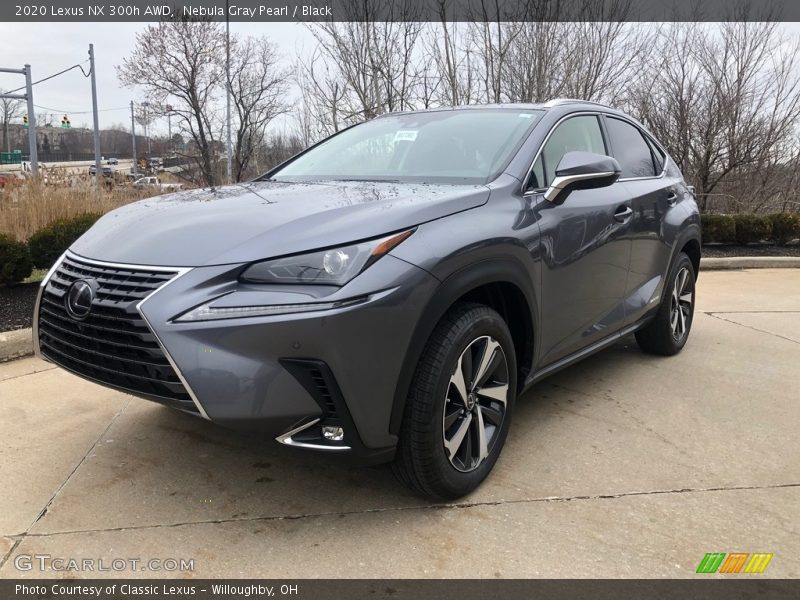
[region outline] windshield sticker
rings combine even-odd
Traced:
[[[401,141],[410,141],[412,142],[416,140],[418,132],[417,130],[398,130],[394,138],[394,142]]]
[[[523,118],[531,118],[534,116],[530,113],[520,113],[519,112],[518,117]]]

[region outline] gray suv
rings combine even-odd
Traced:
[[[252,182],[143,200],[108,213],[63,255],[43,282],[36,310],[35,341],[39,355],[80,376],[227,426],[255,429],[289,446],[354,457],[365,463],[391,462],[399,478],[417,492],[438,499],[453,499],[472,491],[494,467],[507,436],[516,398],[539,380],[633,333],[644,351],[668,356],[682,350],[691,329],[700,247],[698,208],[690,188],[663,147],[635,119],[603,105],[563,99],[550,103],[464,107],[390,114],[339,132]]]

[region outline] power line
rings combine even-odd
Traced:
[[[91,110],[87,111],[75,111],[59,109],[56,109],[39,105],[33,105],[37,108],[54,113],[61,113],[65,114],[76,115],[90,114],[93,112]],[[111,108],[103,109],[99,109],[98,112],[105,112],[118,111],[123,110],[128,111],[130,107],[127,106],[123,107]]]
[[[44,78],[32,83],[31,86],[39,84],[54,78],[70,71],[74,69],[79,68],[85,77],[89,77],[91,73],[87,73],[82,66],[84,64],[89,61],[84,61],[83,63],[79,63],[72,66],[61,71]],[[5,93],[12,94],[25,89],[25,85],[21,87],[10,91]]]

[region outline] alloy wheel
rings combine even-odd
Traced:
[[[501,430],[507,407],[509,388],[509,377],[507,361],[501,345],[490,336],[481,336],[470,343],[459,358],[449,382],[443,415],[443,436],[445,451],[452,466],[460,472],[474,471],[489,456]]]
[[[687,267],[682,267],[677,274],[674,283],[671,300],[670,315],[670,324],[673,337],[676,341],[682,340],[687,333],[692,314],[693,291],[692,286],[692,277]]]

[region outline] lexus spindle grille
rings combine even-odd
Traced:
[[[119,266],[101,265],[66,256],[48,281],[41,297],[38,319],[39,344],[42,355],[62,367],[106,385],[197,414],[198,410],[149,327],[137,309],[138,303],[175,277],[178,273]],[[85,318],[77,318],[67,310],[67,296],[72,284],[80,280],[87,282],[93,290],[90,308]]]

